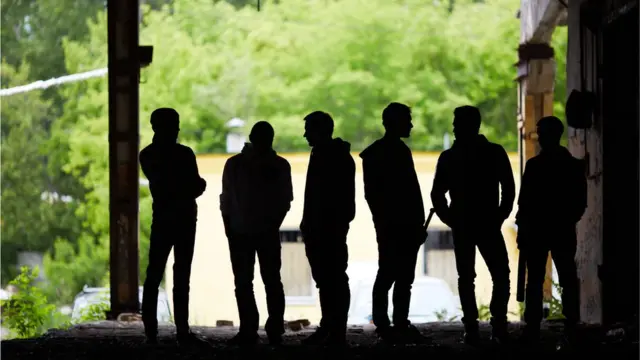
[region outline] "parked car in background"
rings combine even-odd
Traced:
[[[71,316],[72,321],[78,321],[86,311],[92,305],[102,304],[108,307],[110,303],[110,288],[98,288],[85,286],[83,290],[75,296]],[[157,313],[158,322],[171,322],[171,312],[167,295],[164,289],[160,288],[159,291]],[[143,288],[139,286],[139,301],[142,302]]]
[[[410,307],[409,320],[413,323],[423,323],[439,321],[459,321],[462,314],[460,308],[459,298],[453,293],[446,282],[442,279],[425,276],[416,278],[413,284]],[[353,325],[362,325],[371,323],[372,301],[372,292],[375,278],[351,279],[351,288],[352,296],[349,314],[348,324]],[[389,293],[389,317],[393,312],[393,306],[392,299],[393,287]]]

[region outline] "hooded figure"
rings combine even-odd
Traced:
[[[312,148],[307,174],[303,218],[300,227],[304,239],[306,253],[316,285],[319,290],[322,318],[317,331],[305,340],[305,344],[320,344],[343,345],[345,341],[347,320],[350,301],[350,291],[346,272],[348,259],[347,236],[350,224],[355,215],[355,164],[350,152],[350,144],[339,138],[332,139],[334,123],[329,114],[317,111],[305,116],[305,137]]]
[[[174,284],[173,293],[177,339],[180,344],[203,342],[190,332],[188,321],[189,287],[191,267],[195,243],[197,212],[196,198],[203,194],[206,187],[206,181],[200,177],[194,152],[188,147],[177,143],[179,128],[179,115],[174,109],[161,108],[154,111],[151,116],[151,123],[154,133],[153,142],[140,152],[139,158],[142,171],[148,180],[153,202],[153,215],[150,240],[149,259],[143,291],[142,316],[148,343],[157,343],[157,305],[158,291],[166,266],[167,260],[172,248],[174,249]]]
[[[526,325],[523,337],[524,342],[535,342],[539,339],[540,323],[542,319],[543,284],[545,279],[547,258],[550,251],[557,269],[562,289],[563,314],[565,318],[565,340],[570,342],[574,340],[576,323],[579,319],[579,298],[578,279],[575,258],[577,245],[576,224],[581,218],[587,206],[587,186],[583,163],[572,156],[566,148],[560,145],[560,139],[564,130],[562,122],[557,117],[549,116],[538,121],[537,130],[541,152],[526,162],[518,203],[519,207],[516,217],[518,228],[518,247],[525,256],[527,267],[526,304],[524,317]]]
[[[502,224],[511,213],[515,196],[515,185],[510,161],[506,152],[502,146],[489,142],[485,136],[479,134],[481,119],[479,109],[471,106],[463,106],[455,109],[453,125],[456,139],[452,147],[441,154],[438,160],[431,196],[435,211],[439,218],[452,229],[460,298],[464,316],[462,320],[465,327],[465,342],[475,344],[479,340],[478,325],[478,312],[475,295],[475,263],[477,246],[487,266],[493,280],[493,289],[490,309],[492,316],[493,340],[497,342],[507,341],[507,311],[510,292],[508,255],[501,230]],[[448,205],[445,195],[448,191],[451,201]]]
[[[415,269],[420,246],[426,241],[425,216],[424,205],[411,151],[401,138],[408,138],[413,127],[410,107],[399,103],[391,103],[384,109],[382,116],[385,133],[384,137],[376,141],[362,152],[365,197],[371,212],[376,231],[379,257],[379,267],[373,289],[372,302],[372,315],[378,336],[385,342],[419,342],[423,340],[419,332],[408,320],[412,285],[415,277]],[[388,293],[393,285],[393,328],[388,316]]]
[[[230,253],[235,282],[235,291],[240,320],[240,331],[230,342],[237,345],[244,344],[254,344],[258,341],[259,315],[253,290],[254,269],[256,253],[259,259],[260,270],[267,297],[268,317],[265,328],[271,344],[280,344],[283,331],[285,305],[284,290],[280,275],[281,265],[281,247],[279,229],[289,209],[293,197],[290,164],[272,149],[274,130],[269,123],[262,121],[255,124],[250,135],[250,143],[246,144],[241,153],[232,157],[226,162],[223,173],[222,190],[220,197],[220,207],[229,243]]]

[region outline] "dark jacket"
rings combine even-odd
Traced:
[[[421,190],[415,169],[411,151],[402,140],[384,137],[377,140],[360,154],[363,161],[363,170],[365,197],[370,209],[375,227],[378,232],[383,232],[395,229],[421,229],[425,221],[425,212]]]
[[[151,143],[140,152],[139,158],[142,171],[149,181],[150,190],[153,200],[153,209],[154,217],[165,215],[170,216],[194,216],[197,211],[196,199],[204,192],[207,183],[200,177],[194,152],[189,147],[179,144],[167,144]]]
[[[479,135],[475,140],[467,144],[454,143],[452,147],[441,154],[438,161],[431,194],[432,202],[436,213],[441,220],[451,227],[483,226],[493,224],[501,224],[511,214],[515,197],[515,185],[512,168],[507,154],[502,146],[489,142],[484,135]],[[445,195],[448,191],[452,203],[448,204]]]
[[[278,230],[286,214],[290,208],[290,204],[293,199],[291,168],[287,160],[277,155],[275,151],[271,150],[265,153],[256,152],[251,144],[247,143],[240,154],[235,155],[228,159],[224,167],[222,183],[222,192],[220,196],[220,207],[223,217],[230,231],[235,234],[245,234],[260,233],[272,230]]]
[[[556,231],[563,229],[574,231],[576,223],[580,220],[587,206],[587,186],[583,163],[572,156],[566,148],[560,147],[552,150],[543,150],[536,156],[527,161],[522,181],[518,202],[519,209],[516,217],[516,221],[519,227],[527,231],[541,232]]]
[[[346,235],[350,222],[355,218],[355,163],[350,153],[350,144],[339,137],[326,144],[315,146],[311,152],[307,173],[304,203],[303,216],[300,228],[303,234],[321,234],[326,232]]]

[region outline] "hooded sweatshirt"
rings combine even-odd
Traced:
[[[338,137],[325,144],[314,146],[311,152],[307,173],[303,217],[300,228],[304,235],[317,235],[326,232],[342,232],[346,235],[350,222],[355,218],[355,163],[350,153],[350,144]]]
[[[154,218],[163,217],[173,218],[183,215],[194,219],[197,211],[196,199],[204,192],[206,184],[199,174],[195,155],[191,148],[177,143],[165,143],[158,141],[154,136],[154,141],[140,152],[139,158],[141,169],[149,181],[150,190],[153,200],[153,210]]]
[[[371,211],[374,224],[377,230],[384,231],[400,228],[413,228],[422,227],[425,221],[425,215],[422,195],[411,152],[408,146],[400,139],[384,137],[377,140],[360,154],[363,162],[365,197]]]
[[[502,146],[489,142],[484,135],[480,135],[467,143],[454,142],[453,146],[441,154],[438,160],[431,196],[435,211],[440,218],[451,226],[461,225],[468,226],[496,223],[507,218],[512,210],[515,197],[515,185],[511,165],[507,154]],[[445,194],[449,192],[451,202],[448,206]]]
[[[251,144],[247,143],[240,154],[235,155],[227,160],[223,171],[222,190],[220,197],[220,208],[223,216],[229,219],[230,230],[235,234],[254,234],[277,230],[289,209],[293,196],[291,174],[291,167],[287,160],[279,156],[271,149],[265,152],[257,152]]]
[[[575,225],[581,218],[587,206],[587,186],[583,163],[572,156],[566,148],[560,146],[550,150],[543,150],[536,156],[527,161],[521,187],[518,203],[519,207],[516,219],[519,226],[533,225],[533,227],[545,231],[555,227],[575,229]],[[537,226],[537,224],[545,224],[544,228]]]

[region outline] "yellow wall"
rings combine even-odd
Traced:
[[[215,325],[216,320],[231,320],[238,325],[238,318],[234,292],[233,277],[229,256],[228,247],[219,210],[219,195],[221,191],[221,178],[223,166],[229,155],[206,155],[197,157],[200,172],[207,182],[207,190],[198,200],[199,211],[195,253],[192,267],[190,313],[191,324],[204,325]],[[356,161],[356,217],[352,223],[348,238],[350,262],[377,262],[377,252],[375,233],[368,206],[364,198],[361,161],[356,152],[352,155]],[[283,228],[297,229],[302,215],[305,180],[309,154],[282,154],[291,163],[294,198],[291,209],[284,221]],[[430,194],[438,153],[414,153],[414,160],[427,210],[431,207]],[[512,290],[511,311],[517,311],[518,307],[515,298],[517,260],[515,242],[515,234],[510,227],[513,222],[514,211],[503,229],[509,252],[511,267]],[[476,289],[479,304],[488,304],[491,292],[491,283],[487,268],[478,253]],[[308,319],[313,323],[318,323],[320,316],[319,305],[317,299],[313,305],[287,305],[285,317],[289,320],[304,318]],[[267,315],[264,288],[256,265],[256,274],[254,284],[256,298],[263,323]],[[172,254],[166,270],[166,289],[172,303]],[[520,179],[517,153],[510,156],[517,187]],[[430,227],[446,227],[435,215]],[[419,275],[423,260],[420,256],[416,271]]]

